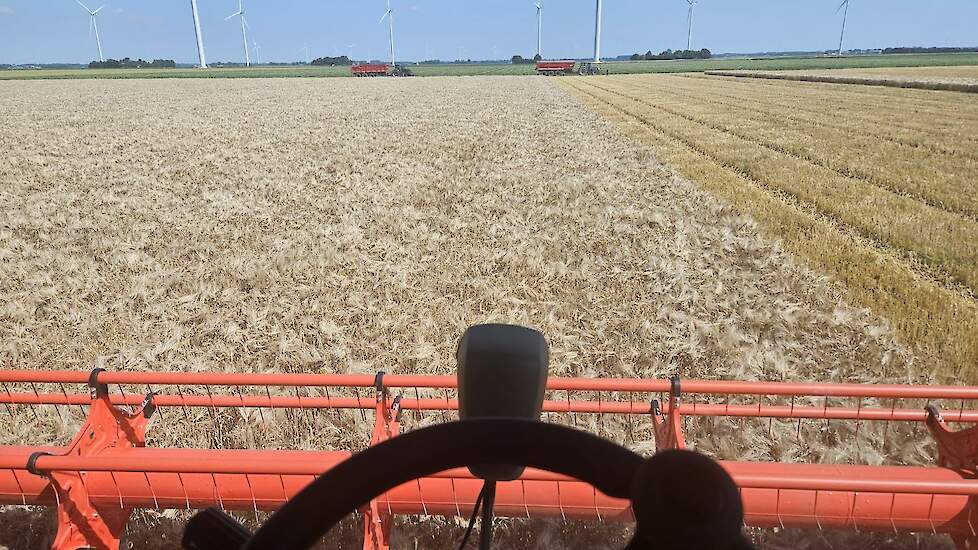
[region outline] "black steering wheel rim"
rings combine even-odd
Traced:
[[[404,483],[451,469],[479,464],[517,464],[565,475],[588,483],[610,497],[630,499],[633,479],[645,460],[641,456],[616,444],[586,432],[558,425],[518,419],[475,419],[436,425],[411,431],[360,452],[325,473],[305,488],[268,519],[243,548],[250,550],[290,549],[299,550],[311,547],[346,516],[388,491]]]

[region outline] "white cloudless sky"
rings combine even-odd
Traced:
[[[533,56],[537,44],[534,0],[392,0],[395,18],[398,59],[508,58],[515,54]],[[377,24],[386,7],[382,0],[244,0],[252,38],[261,45],[262,60],[294,61],[304,59],[303,42],[308,42],[312,56],[351,54],[356,58],[387,57],[387,27]],[[842,17],[836,0],[700,0],[694,15],[693,48],[708,48],[717,53],[831,49],[837,47]],[[851,0],[846,48],[874,48],[892,46],[978,46],[978,0]],[[72,0],[0,0],[0,63],[87,62],[97,57],[94,38],[89,35],[88,15]],[[162,58],[191,63],[197,58],[189,0],[107,0],[98,20],[105,57]],[[685,48],[687,5],[685,0],[604,0],[603,56]],[[544,0],[544,55],[550,58],[587,56],[593,50],[594,0]],[[222,19],[237,10],[237,0],[198,0],[209,61],[242,61],[243,55],[239,24]],[[103,4],[98,0],[84,0],[93,9]]]

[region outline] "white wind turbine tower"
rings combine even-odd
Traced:
[[[691,35],[693,19],[694,8],[699,3],[694,0],[686,0],[689,6],[688,11],[688,25],[687,46],[686,50],[689,51],[691,48]]]
[[[199,68],[207,68],[202,32],[197,7],[197,0],[191,0],[191,4],[195,30],[197,46],[199,57]]]
[[[537,33],[537,56],[542,57],[542,0],[536,3],[537,21],[538,26]]]
[[[387,0],[387,10],[381,18],[379,24],[383,22],[386,17],[389,22],[390,52],[391,54],[391,65],[396,66],[395,57],[394,28],[393,17],[393,12],[391,8],[390,0]]]
[[[839,11],[844,9],[844,15],[843,19],[838,51],[838,55],[842,55],[843,50],[843,46],[849,3],[850,0],[843,0],[843,1],[836,10],[836,15]]]
[[[240,21],[242,33],[246,65],[250,67],[250,56],[249,47],[247,41],[247,34],[246,29],[247,25],[245,17],[245,12],[243,8],[243,0],[239,0],[239,10],[225,18],[225,22],[235,17],[240,17]]]
[[[75,0],[90,16],[90,22],[89,33],[90,37],[93,29],[94,29],[99,56],[99,61],[104,63],[104,59],[101,46],[99,33],[98,31],[96,18],[98,13],[104,8],[104,5],[95,10],[91,10],[79,0]]]
[[[600,55],[601,33],[602,4],[602,0],[596,0],[595,34],[594,51],[594,63],[601,63]]]
[[[255,51],[256,63],[257,65],[261,65],[261,60],[260,55],[261,47],[257,42],[253,40],[253,47]]]

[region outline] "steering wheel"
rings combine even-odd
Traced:
[[[191,550],[234,548],[245,550],[307,549],[350,513],[401,484],[450,469],[481,464],[507,464],[522,465],[564,475],[586,482],[612,498],[630,499],[637,522],[636,532],[627,549],[660,548],[740,550],[753,547],[742,534],[743,508],[738,489],[723,468],[709,458],[691,451],[663,451],[647,460],[631,451],[592,434],[562,426],[528,420],[491,418],[466,420],[417,429],[366,449],[324,473],[273,514],[253,536],[239,524],[215,508],[199,513],[190,521],[184,533],[183,546]]]

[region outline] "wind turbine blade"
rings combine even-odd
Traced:
[[[243,13],[239,11],[239,12],[234,13],[223,19],[226,21],[227,21],[233,18],[242,14]]]
[[[79,0],[76,0],[76,4],[77,2],[84,10],[90,14],[93,12],[84,4]]]
[[[92,17],[90,17],[89,34],[89,39],[92,35],[94,24],[94,18]]]
[[[92,12],[92,15],[95,15],[99,13],[105,6],[103,6],[105,5],[101,6]]]
[[[378,23],[379,24],[383,23],[384,20],[391,14],[391,10],[389,8],[380,19]]]
[[[849,0],[843,0],[843,1],[838,7],[835,13],[837,14],[838,12],[842,10],[843,7],[847,4],[848,4]]]

